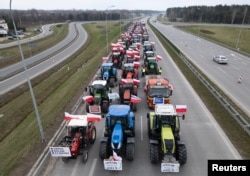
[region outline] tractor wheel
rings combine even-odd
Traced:
[[[65,163],[67,163],[69,160],[69,158],[67,157],[62,157],[62,161]]]
[[[93,144],[94,144],[94,143],[96,139],[96,128],[97,127],[93,126],[91,140],[90,138],[90,143]]]
[[[150,144],[150,159],[151,163],[157,163],[159,160],[159,149],[158,145],[154,144]]]
[[[83,153],[82,160],[83,163],[86,163],[88,159],[88,151],[86,149]]]
[[[86,103],[86,112],[89,113],[89,105],[90,107],[89,103]]]
[[[108,151],[107,153],[108,149],[107,150],[108,145],[107,142],[102,142],[100,143],[99,152],[99,157],[102,159],[106,159],[110,156],[108,156]]]
[[[127,143],[126,150],[126,159],[130,161],[132,161],[134,158],[135,151],[135,147],[133,143],[129,143],[128,145]]]
[[[150,118],[147,118],[147,123],[148,133],[148,137],[151,138],[150,124]]]
[[[107,113],[108,112],[108,108],[109,106],[108,102],[103,102],[101,108],[102,113]]]
[[[136,112],[137,110],[136,104],[134,103],[132,103],[132,111]]]
[[[114,87],[115,86],[115,82],[114,78],[110,78],[109,83],[110,87]]]
[[[187,160],[187,153],[186,146],[184,145],[179,145],[178,148],[178,160],[180,164],[181,165],[185,164]]]

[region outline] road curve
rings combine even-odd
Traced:
[[[62,41],[53,47],[39,54],[25,60],[26,65],[28,65],[40,60],[41,59],[55,52],[65,46],[73,40],[76,36],[78,30],[79,34],[79,35],[75,42],[68,47],[64,49],[64,50],[44,61],[28,69],[26,73],[22,72],[11,77],[0,82],[0,94],[3,94],[27,81],[26,74],[28,75],[29,79],[31,79],[35,77],[49,69],[58,64],[69,57],[71,54],[75,52],[86,42],[87,38],[87,34],[81,23],[77,22],[79,23],[70,23],[69,28],[69,33],[67,37]],[[3,76],[22,68],[23,68],[23,64],[24,63],[20,62],[11,66],[0,70],[1,76]]]

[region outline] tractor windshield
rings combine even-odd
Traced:
[[[171,92],[167,87],[163,86],[153,86],[155,87],[151,87],[149,90],[149,96],[156,97],[156,96],[169,97],[171,94]]]
[[[111,68],[110,66],[103,66],[102,70],[103,68],[103,72],[109,71]]]
[[[118,123],[122,124],[122,126],[126,126],[128,124],[127,121],[127,117],[125,116],[121,117],[110,117],[110,125],[113,126]]]

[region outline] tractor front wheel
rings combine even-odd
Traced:
[[[90,143],[93,144],[94,144],[94,143],[96,139],[96,128],[97,127],[93,126],[91,140],[90,138]]]
[[[88,159],[88,151],[86,149],[83,153],[82,160],[83,163],[86,163]]]
[[[127,143],[126,150],[126,159],[130,161],[132,161],[134,158],[135,151],[135,147],[133,143],[129,143],[128,145]]]
[[[109,157],[108,154],[107,149],[108,145],[107,142],[100,142],[99,153],[99,157],[102,159],[107,159]]]
[[[107,102],[103,102],[101,107],[102,111],[101,109],[102,113],[107,113],[108,111],[109,103]]]
[[[65,163],[67,163],[69,159],[68,157],[62,157],[62,161]]]
[[[179,145],[178,148],[178,160],[180,164],[181,165],[185,164],[187,160],[187,153],[186,146],[184,145]]]
[[[159,160],[159,149],[158,145],[154,144],[150,144],[150,157],[151,163],[157,163]]]

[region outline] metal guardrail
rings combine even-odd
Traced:
[[[231,103],[226,100],[226,97],[219,93],[218,88],[216,91],[216,88],[211,85],[207,79],[203,76],[202,75],[202,71],[200,71],[194,67],[192,63],[181,51],[181,50],[165,37],[160,31],[150,24],[150,27],[154,28],[154,30],[155,30],[162,36],[169,46],[179,57],[186,65],[196,76],[203,84],[214,96],[221,104],[231,115],[238,123],[250,137],[250,124],[236,109]]]

